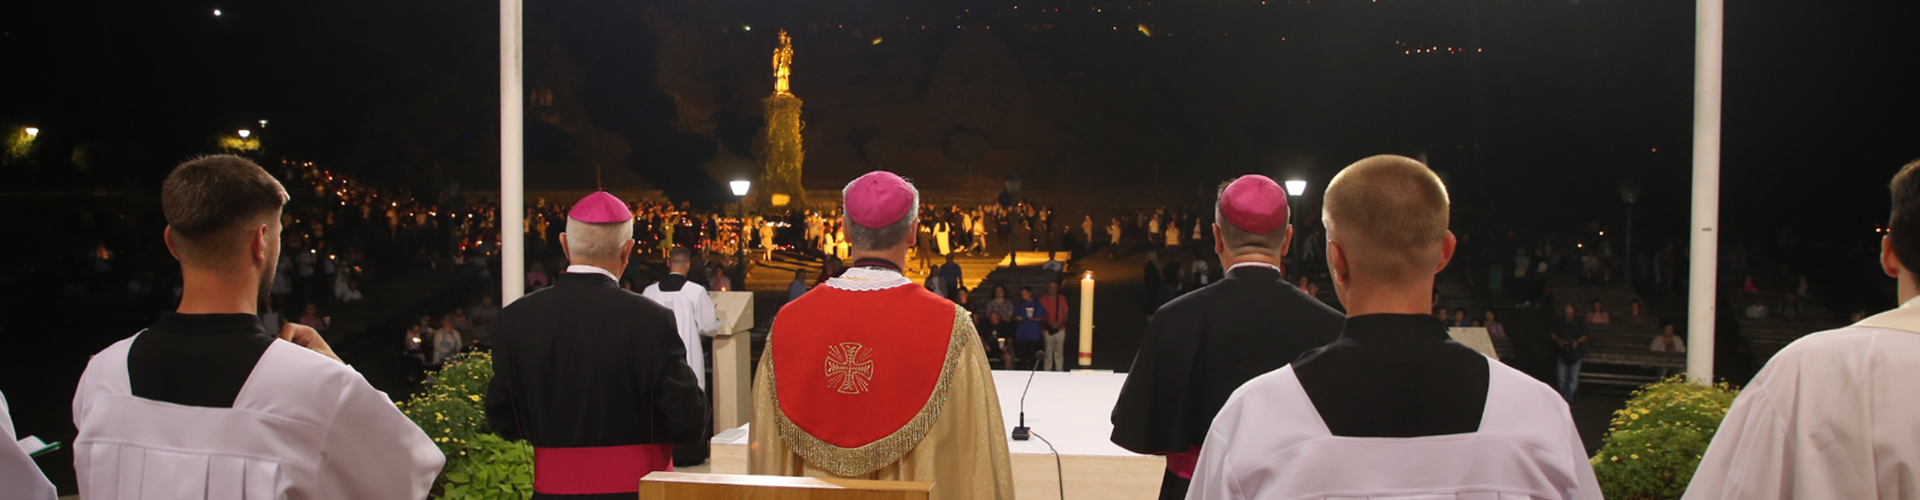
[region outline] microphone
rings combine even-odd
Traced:
[[[1034,376],[1037,372],[1045,358],[1035,359],[1035,364],[1030,373],[1029,381],[1024,388],[1020,403],[1019,424],[1012,430],[1011,439],[1017,441],[1025,441],[1029,439],[1031,434],[1031,429],[1024,422],[1024,399],[1029,392]]]

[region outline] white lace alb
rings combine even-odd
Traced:
[[[890,289],[915,284],[900,273],[890,269],[867,267],[855,267],[845,270],[841,276],[828,279],[824,285],[837,289],[849,291],[876,291]]]

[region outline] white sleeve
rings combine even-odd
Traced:
[[[321,453],[317,483],[323,492],[316,498],[334,498],[412,500],[426,498],[433,482],[444,464],[445,458],[428,436],[412,422],[384,395],[354,373],[339,398],[338,408],[329,428]]]
[[[11,422],[9,410],[4,395],[0,393],[0,435],[4,435],[6,442],[0,444],[0,485],[7,485],[0,489],[0,500],[53,500],[57,498],[54,487],[24,450],[13,443],[17,438]]]
[[[1575,473],[1575,486],[1577,490],[1565,495],[1568,499],[1579,500],[1603,500],[1603,494],[1590,460],[1587,455],[1577,428],[1573,424],[1570,413],[1562,413],[1567,417],[1566,425],[1570,441],[1570,453]]]
[[[1200,457],[1195,467],[1187,494],[1187,500],[1233,500],[1243,497],[1238,490],[1238,485],[1229,456],[1229,451],[1232,446],[1232,430],[1230,425],[1225,425],[1228,419],[1216,419],[1214,424],[1202,446]],[[1229,405],[1222,413],[1231,410],[1233,405]]]
[[[707,293],[698,293],[695,307],[694,320],[697,331],[703,336],[712,337],[718,335],[720,327],[717,307]]]
[[[1763,388],[1750,387],[1738,397],[1727,414],[1698,466],[1683,498],[1687,500],[1718,499],[1785,499],[1791,497],[1791,491],[1784,488],[1795,474],[1785,459],[1790,444],[1788,438],[1789,429],[1770,406]]]

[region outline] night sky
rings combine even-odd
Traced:
[[[1612,186],[1631,178],[1645,186],[1646,225],[1678,234],[1685,220],[1691,126],[1692,4],[1657,0],[1300,0],[1112,2],[671,0],[631,2],[529,0],[527,21],[529,85],[564,74],[565,125],[528,121],[529,161],[572,161],[576,139],[597,134],[626,141],[625,166],[677,199],[714,200],[720,185],[702,165],[724,153],[749,159],[771,73],[766,63],[777,28],[796,37],[795,89],[824,126],[894,65],[932,67],[967,29],[990,30],[1005,44],[1041,107],[1059,99],[1062,116],[1108,116],[1153,132],[1110,141],[1151,143],[1143,154],[1200,182],[1250,170],[1324,180],[1348,162],[1374,153],[1420,154],[1449,176],[1462,210],[1527,209],[1544,217],[1600,217],[1619,208]],[[34,181],[8,181],[0,191],[63,189],[72,184],[152,186],[178,159],[214,151],[216,135],[245,127],[261,132],[270,156],[324,162],[379,180],[418,187],[453,178],[486,190],[497,172],[496,3],[449,0],[242,1],[8,2],[0,8],[0,125],[40,127]],[[1912,2],[1766,0],[1728,3],[1723,202],[1729,231],[1764,237],[1786,226],[1810,235],[1867,235],[1886,208],[1884,184],[1896,168],[1920,155],[1920,102],[1907,75],[1920,50],[1909,25],[1920,9]],[[675,117],[689,103],[708,112],[697,124]],[[73,174],[76,147],[87,149],[93,168]],[[810,136],[808,166],[837,159],[814,151]],[[835,185],[824,175],[809,178],[810,188]],[[827,172],[865,168],[822,163]]]

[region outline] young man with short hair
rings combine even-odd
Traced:
[[[164,314],[152,327],[108,347],[92,358],[76,389],[72,412],[79,435],[75,440],[74,464],[81,496],[91,500],[149,497],[175,491],[213,498],[336,498],[413,500],[425,497],[445,458],[429,438],[353,368],[346,366],[313,328],[287,322],[276,332],[265,331],[256,313],[266,297],[279,257],[282,208],[288,197],[279,183],[254,163],[236,156],[220,155],[191,160],[175,168],[162,184],[161,203],[168,225],[163,235],[168,250],[181,264],[183,292],[177,311]]]
[[[1879,258],[1884,272],[1897,280],[1899,307],[1839,329],[1810,334],[1791,343],[1774,356],[1735,400],[1699,465],[1684,497],[1689,500],[1820,498],[1910,498],[1920,495],[1920,426],[1920,398],[1915,397],[1911,381],[1920,376],[1920,299],[1920,281],[1914,270],[1920,268],[1920,160],[1903,166],[1890,183],[1892,211]]]

